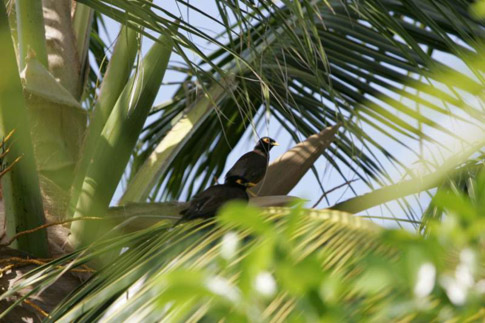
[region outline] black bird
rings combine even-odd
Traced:
[[[243,155],[226,174],[226,179],[231,177],[238,176],[247,180],[250,187],[255,185],[263,179],[265,175],[269,160],[269,152],[273,146],[279,145],[276,141],[268,137],[262,137],[253,150]]]
[[[210,187],[204,191],[194,196],[191,200],[188,208],[180,212],[182,214],[182,218],[174,224],[174,226],[181,222],[199,218],[209,218],[215,216],[216,213],[223,204],[231,200],[237,200],[248,201],[249,198],[246,190],[248,186],[248,181],[243,178],[237,176],[227,177],[224,184],[220,185],[215,185]]]

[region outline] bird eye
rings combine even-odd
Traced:
[[[264,138],[263,140],[265,143],[269,143],[269,139],[268,138]]]
[[[243,183],[241,179],[237,179],[236,182],[238,184],[242,185]]]

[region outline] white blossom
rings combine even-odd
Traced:
[[[421,265],[418,271],[417,275],[417,279],[416,283],[414,287],[414,293],[416,297],[421,298],[425,297],[430,294],[433,289],[435,284],[436,274],[436,270],[435,266],[431,263],[428,262]]]
[[[228,260],[234,257],[236,254],[239,242],[239,238],[235,232],[227,232],[222,239],[220,253],[222,257]]]
[[[276,283],[271,273],[265,271],[258,274],[256,277],[254,284],[255,289],[262,295],[267,296],[271,296],[275,294],[276,290]]]

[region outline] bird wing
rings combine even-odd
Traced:
[[[198,205],[199,207],[197,211],[198,213],[198,217],[207,218],[215,216],[220,207],[229,201],[238,199],[239,200],[248,200],[248,196],[246,190],[241,188],[229,187],[222,185],[210,188],[214,189],[203,200],[201,199]]]
[[[196,195],[191,199],[189,207],[181,212],[186,220],[191,219],[199,217],[203,217],[207,214],[210,214],[210,212],[214,212],[214,207],[211,207],[211,204],[216,204],[214,203],[218,198],[218,186],[214,186]]]
[[[267,166],[268,161],[266,157],[253,151],[251,151],[243,155],[226,174],[225,178],[233,176],[238,176],[246,179],[251,182],[259,182],[265,174]]]
[[[207,218],[212,217],[225,202],[235,199],[248,200],[248,196],[245,190],[240,188],[229,187],[222,185],[219,185],[208,188],[208,189],[193,197],[188,208],[182,212],[184,221],[196,218]]]

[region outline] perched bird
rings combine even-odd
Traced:
[[[213,217],[221,206],[225,203],[231,200],[237,200],[248,201],[249,198],[246,190],[249,184],[248,181],[241,177],[237,176],[227,177],[224,184],[220,185],[215,185],[196,195],[192,198],[187,209],[181,211],[182,217],[179,221],[176,222],[174,226],[181,222],[198,218],[208,218]]]
[[[279,145],[276,141],[268,137],[262,137],[253,150],[243,155],[226,174],[226,179],[231,177],[238,176],[245,179],[249,182],[249,186],[254,186],[264,178],[269,160],[269,152],[273,146]]]

